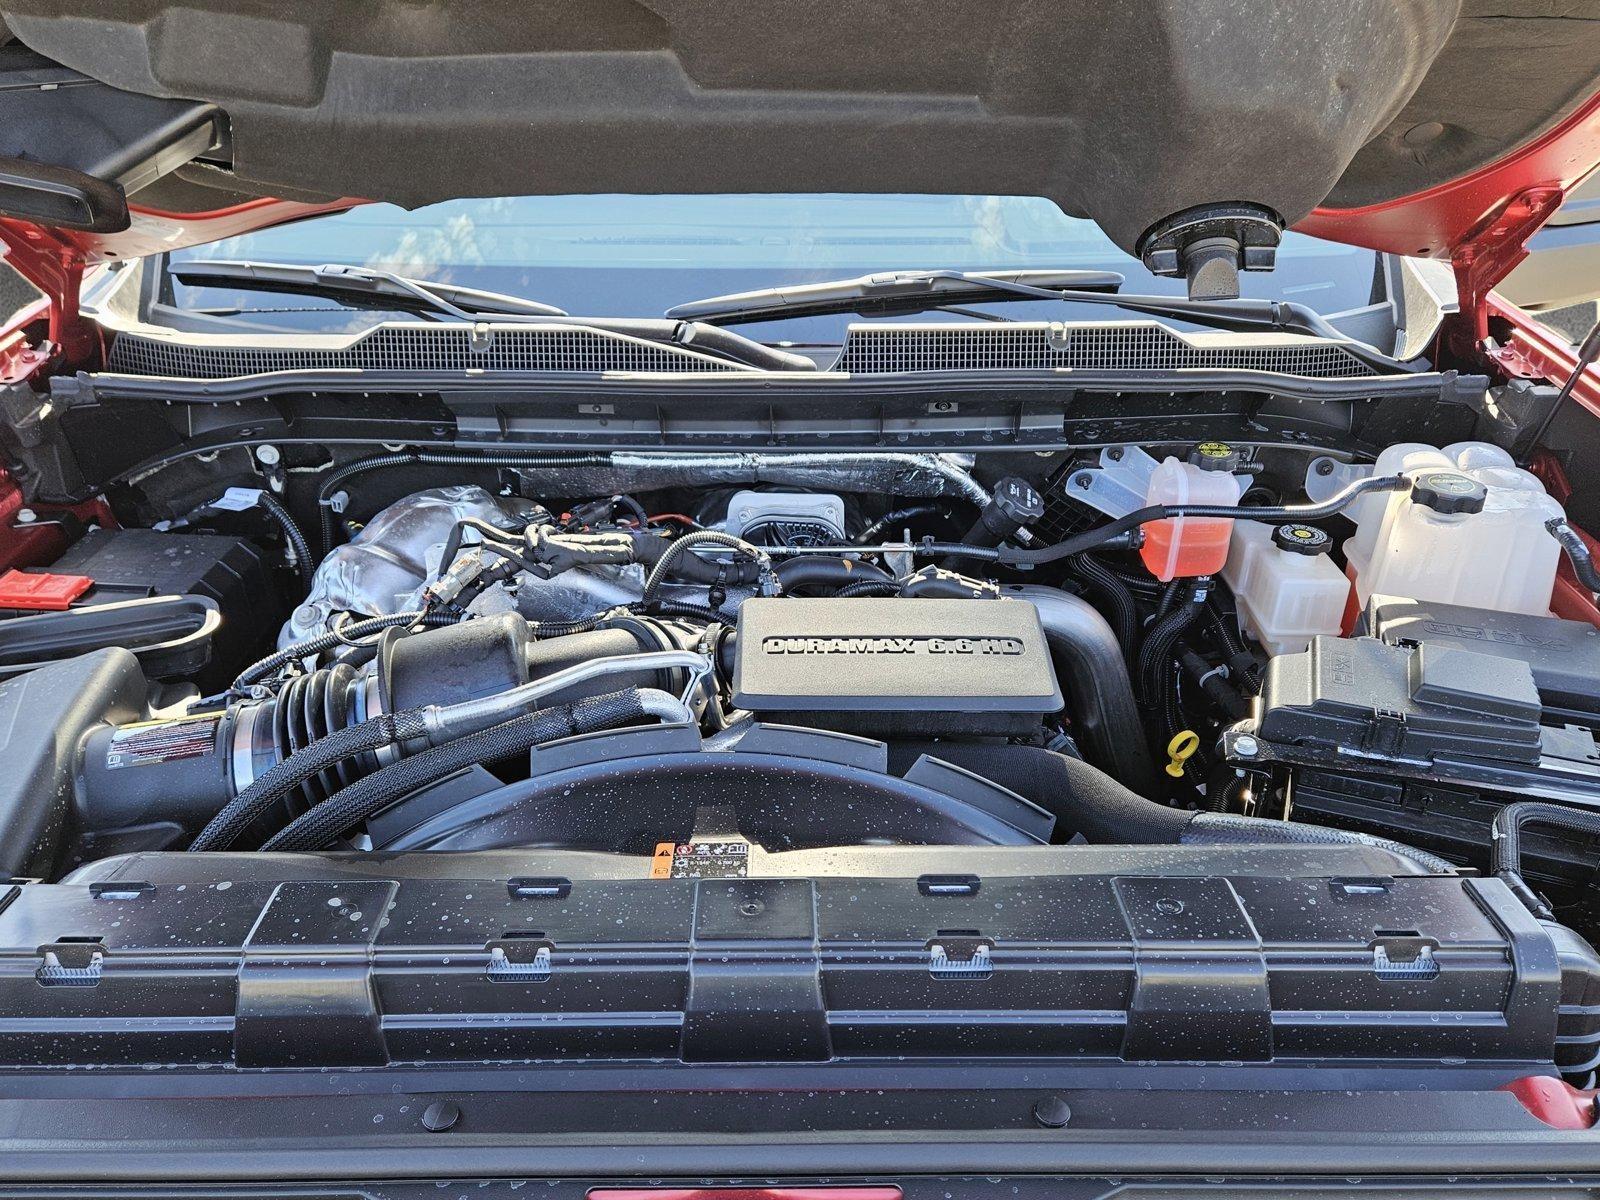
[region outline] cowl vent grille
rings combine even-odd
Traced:
[[[1047,323],[966,325],[852,325],[837,370],[858,374],[987,370],[1046,370],[1050,369],[1111,370],[1206,368],[1247,369],[1317,377],[1350,377],[1372,375],[1372,370],[1341,344],[1286,334],[1181,334],[1154,322],[1065,325]]]
[[[224,378],[273,372],[340,369],[396,371],[485,371],[567,373],[639,372],[721,372],[745,370],[737,365],[630,337],[574,328],[495,328],[485,346],[475,348],[470,328],[385,325],[352,339],[338,337],[221,339],[209,335],[204,342],[124,332],[115,337],[108,358],[108,369],[115,373],[193,378]]]
[[[108,371],[128,375],[218,379],[277,372],[327,370],[560,373],[746,373],[751,369],[690,350],[585,328],[496,326],[485,343],[477,343],[467,327],[389,324],[356,335],[256,336],[191,335],[124,330],[116,335],[108,355]],[[1287,334],[1181,334],[1152,321],[1087,325],[1032,323],[969,325],[852,325],[833,373],[864,375],[975,371],[1033,371],[1059,369],[1118,371],[1199,368],[1259,370],[1308,377],[1363,377],[1375,372],[1342,344]]]

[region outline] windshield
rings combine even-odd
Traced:
[[[1156,278],[1089,221],[1066,216],[1052,201],[1030,197],[810,194],[805,195],[557,196],[455,200],[412,211],[375,204],[178,252],[174,260],[249,259],[302,265],[351,264],[543,301],[577,315],[605,317],[657,316],[674,305],[721,294],[833,280],[875,272],[926,268],[977,271],[1027,268],[1108,269],[1127,275],[1126,291],[1183,295],[1183,281]],[[1369,304],[1374,273],[1374,252],[1286,233],[1274,272],[1242,276],[1245,296],[1297,301],[1326,315]],[[177,307],[301,330],[343,330],[386,319],[383,313],[352,312],[331,300],[181,284],[168,278],[163,297]],[[743,333],[767,342],[838,344],[853,315],[764,322],[740,327]],[[1046,302],[984,305],[985,312],[1027,320],[1108,320],[1125,316],[1114,309]],[[916,320],[969,319],[933,313]]]

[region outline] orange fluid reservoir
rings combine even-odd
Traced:
[[[1140,554],[1147,569],[1161,581],[1220,573],[1228,558],[1233,520],[1221,518],[1176,517],[1144,524],[1145,541]],[[1230,448],[1217,443],[1206,443],[1198,447],[1188,463],[1169,456],[1154,471],[1147,490],[1146,505],[1188,504],[1233,506],[1239,502],[1239,487],[1232,472],[1238,458]]]

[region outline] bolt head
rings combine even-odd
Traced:
[[[37,521],[37,513],[30,508],[25,507],[18,510],[14,518],[16,524],[31,524]]]
[[[1261,751],[1261,745],[1255,737],[1248,735],[1243,735],[1236,738],[1231,746],[1236,757],[1250,758],[1259,755]]]
[[[266,444],[256,448],[255,453],[257,460],[265,466],[274,466],[281,462],[281,452],[277,446]]]

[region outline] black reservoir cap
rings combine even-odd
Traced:
[[[1419,476],[1414,482],[1410,497],[1412,501],[1441,514],[1474,514],[1482,511],[1486,503],[1487,489],[1480,483],[1461,473],[1449,471],[1436,471]]]
[[[1313,556],[1329,552],[1332,540],[1326,532],[1314,526],[1298,523],[1278,525],[1274,530],[1272,537],[1274,544],[1280,549],[1302,555]]]

